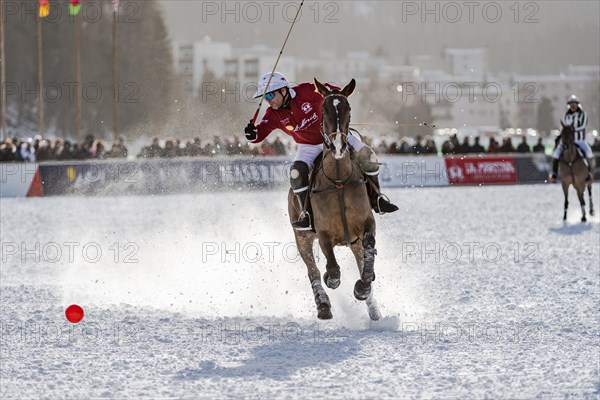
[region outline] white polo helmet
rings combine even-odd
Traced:
[[[575,103],[579,104],[580,103],[578,99],[575,95],[571,95],[567,101],[567,105],[570,105],[571,103]]]
[[[257,83],[258,89],[252,98],[259,98],[265,93],[271,92],[284,87],[287,87],[289,91],[292,98],[294,98],[296,93],[291,87],[289,83],[284,75],[278,72],[274,72],[272,77],[269,84],[270,76],[271,78],[271,73],[267,73],[263,75]],[[269,86],[267,90],[267,82]]]

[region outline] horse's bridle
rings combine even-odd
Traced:
[[[320,128],[320,132],[324,143],[327,147],[328,149],[332,151],[332,145],[333,145],[329,137],[324,131],[324,127],[323,118],[321,118]],[[330,97],[338,97],[343,98],[347,100],[347,96],[344,95],[340,93],[333,93],[326,95],[323,99],[323,104],[325,100],[326,99]],[[340,130],[339,124],[339,120],[338,122],[338,131],[343,134]],[[346,136],[350,133],[346,132],[345,134]],[[323,107],[322,109],[322,116],[323,114]],[[350,131],[353,128],[349,128]]]

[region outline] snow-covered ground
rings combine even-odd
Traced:
[[[2,237],[0,398],[300,398],[598,398],[600,394],[599,360],[600,326],[600,225],[598,215],[581,224],[579,205],[572,191],[568,222],[562,223],[562,190],[556,185],[386,190],[402,211],[378,217],[375,294],[385,318],[370,324],[365,306],[353,298],[352,287],[359,275],[349,249],[340,248],[337,253],[342,270],[342,285],[335,291],[328,289],[335,317],[329,321],[318,321],[305,266],[298,258],[286,214],[286,191],[150,197],[2,199],[0,203]],[[80,324],[70,324],[63,315],[67,305],[80,304],[87,314]],[[598,210],[600,195],[597,185],[594,195]],[[324,273],[324,259],[319,254],[319,265]]]

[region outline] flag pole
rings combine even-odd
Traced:
[[[76,42],[77,40],[76,49],[76,80],[77,84],[76,109],[76,133],[77,143],[81,144],[81,95],[82,91],[81,84],[81,13],[78,12],[76,16]]]
[[[5,58],[4,43],[5,40],[4,35],[4,0],[0,0],[0,88],[1,118],[2,142],[8,137],[7,131],[6,114],[6,104],[7,100],[6,96],[5,79],[5,66],[6,62]]]
[[[43,36],[42,38],[43,32],[42,28],[43,20],[42,15],[38,15],[37,33],[38,39],[37,58],[38,56],[38,78],[39,90],[38,94],[39,98],[39,111],[39,132],[42,137],[45,131],[44,114],[43,82]]]
[[[116,56],[116,46],[117,24],[117,17],[118,1],[113,0],[113,13],[112,36],[112,82],[114,94],[119,93],[116,86],[117,77]],[[112,118],[113,142],[115,142],[117,138],[117,103],[118,99],[113,94],[112,107]]]

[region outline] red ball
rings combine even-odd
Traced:
[[[83,309],[79,306],[75,304],[73,304],[68,307],[65,312],[66,317],[68,321],[72,323],[76,323],[80,322],[83,318],[84,317],[84,313]]]

